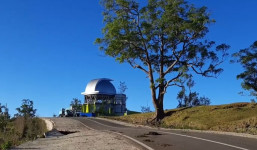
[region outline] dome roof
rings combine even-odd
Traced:
[[[113,81],[113,80],[105,78],[99,78],[101,79],[96,79],[92,80],[88,83],[86,87],[85,92],[80,93],[83,95],[99,95],[97,94],[106,95],[114,95],[116,94],[116,90],[112,83],[109,81]]]

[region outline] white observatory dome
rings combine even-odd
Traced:
[[[86,87],[85,92],[80,93],[83,95],[114,95],[116,94],[116,90],[112,83],[109,81],[113,81],[113,80],[105,78],[99,78],[101,79],[96,79],[92,80],[88,83]]]

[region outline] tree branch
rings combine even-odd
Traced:
[[[173,54],[176,58],[176,59],[167,69],[164,73],[164,75],[165,75],[170,72],[173,68],[179,61],[180,57],[181,59],[183,52],[184,54],[185,48],[185,43],[183,44],[183,48],[177,57],[176,53],[175,55],[175,49],[173,49]]]
[[[203,72],[204,71],[199,70],[201,71],[196,70],[196,68],[192,65],[190,66],[188,66],[192,68],[195,73],[206,77],[213,77],[215,76],[210,76],[206,74],[212,70],[207,70]]]
[[[183,73],[179,72],[181,73],[177,73],[179,74],[175,77],[169,80],[165,85],[163,93],[166,93],[166,89],[170,86],[175,86],[173,85],[180,86],[176,83],[172,84],[169,84],[175,81],[179,78],[181,78],[179,77],[183,75]],[[181,84],[180,87],[182,86]]]
[[[133,63],[130,61],[127,62],[134,68],[137,68],[141,70],[147,74],[148,76],[149,74],[149,72],[141,66],[136,64],[134,66]]]
[[[174,83],[168,86],[177,86],[183,88],[185,86],[181,85],[177,84],[178,83]]]

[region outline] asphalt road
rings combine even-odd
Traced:
[[[97,130],[104,131],[109,131],[118,133],[134,139],[144,144],[153,149],[158,150],[202,150],[200,149],[207,150],[257,150],[257,139],[227,135],[216,134],[206,133],[175,130],[153,129],[145,127],[134,127],[121,125],[110,121],[94,118],[71,118],[79,121],[87,127]]]

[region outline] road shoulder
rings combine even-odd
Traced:
[[[91,130],[85,127],[78,121],[68,118],[51,118],[50,120],[54,122],[54,128],[58,130],[58,131],[62,131],[68,133],[68,132],[72,132],[72,134],[69,134],[61,136],[57,136],[49,138],[41,138],[34,141],[30,141],[23,144],[17,147],[13,148],[14,149],[33,149],[54,150],[75,150],[73,149],[80,150],[88,149],[93,150],[111,150],[109,149],[118,150],[122,149],[127,150],[139,150],[139,148],[134,145],[128,140],[121,136],[116,134],[104,132],[93,130]]]

